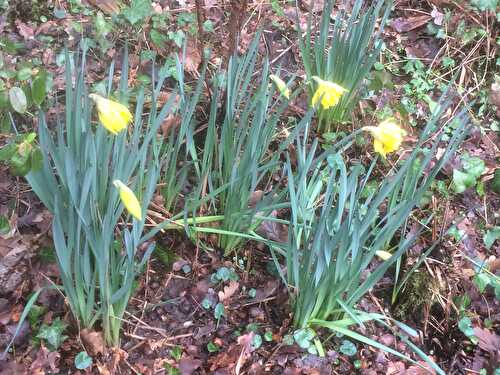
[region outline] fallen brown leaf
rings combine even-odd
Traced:
[[[35,35],[34,29],[28,25],[24,23],[19,20],[16,20],[15,22],[17,29],[19,33],[26,41],[34,38],[34,33]]]
[[[90,4],[98,8],[104,12],[104,13],[111,14],[115,14],[120,12],[120,7],[116,0],[87,0]]]
[[[254,350],[252,343],[255,335],[254,332],[248,332],[250,333],[238,337],[238,343],[242,348],[238,360],[236,364],[235,371],[236,375],[239,375],[241,369],[250,355]]]
[[[179,365],[179,369],[182,375],[190,375],[194,373],[201,365],[202,363],[200,360],[189,357],[185,357],[180,360]]]
[[[88,329],[83,329],[80,333],[80,335],[84,344],[87,349],[92,355],[103,354],[105,350],[104,338],[101,332],[92,331]]]
[[[416,16],[407,18],[401,17],[397,18],[392,21],[391,25],[398,33],[407,32],[416,29],[426,24],[433,17],[426,15],[422,15],[420,16]]]
[[[163,122],[160,127],[162,135],[166,138],[169,134],[170,130],[174,130],[180,126],[181,122],[181,117],[176,115],[169,114],[165,120]]]
[[[270,240],[278,242],[285,243],[288,241],[288,227],[284,224],[269,220],[264,220],[257,229],[257,233]],[[277,216],[277,211],[272,211],[270,216],[276,218]]]
[[[111,369],[117,369],[120,363],[128,358],[128,353],[122,349],[120,348],[115,348],[111,348],[112,355],[111,364]]]
[[[61,355],[57,352],[50,352],[45,346],[41,345],[40,349],[37,351],[36,358],[33,362],[30,368],[30,373],[35,374],[45,374],[45,370],[46,371],[50,370],[50,373],[59,373],[58,365],[58,361]]]
[[[500,351],[500,336],[486,329],[481,328],[477,327],[474,330],[474,334],[478,339],[478,344],[480,348],[486,351],[494,353],[496,351]]]
[[[191,38],[187,43],[185,55],[184,66],[185,71],[191,74],[196,77],[200,76],[199,75],[198,68],[202,60],[202,58],[198,49],[195,42]]]
[[[229,284],[230,285],[228,285],[224,287],[224,291],[219,291],[218,295],[220,302],[224,302],[230,298],[236,293],[239,288],[239,284],[237,281],[231,280]]]
[[[104,364],[99,364],[99,362],[96,366],[100,375],[111,375],[111,373],[107,366]]]

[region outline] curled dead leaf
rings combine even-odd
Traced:
[[[121,348],[113,347],[115,348],[111,348],[112,356],[111,364],[111,368],[114,369],[118,368],[118,367],[120,363],[128,358],[128,353],[122,349]]]
[[[99,362],[96,366],[100,375],[111,375],[111,373],[107,366],[104,364],[100,364]]]
[[[166,137],[168,136],[171,130],[176,130],[174,129],[178,128],[181,123],[181,119],[180,116],[170,114],[167,117],[160,126],[161,130],[163,136]]]
[[[229,284],[230,285],[228,285],[224,287],[224,291],[219,291],[218,295],[219,299],[220,302],[224,302],[230,298],[236,293],[239,288],[239,283],[236,281],[231,280]]]
[[[199,76],[198,68],[202,60],[201,55],[196,45],[195,40],[194,42],[191,38],[187,43],[184,63],[184,67],[185,71],[191,74],[196,77],[200,77]]]
[[[238,337],[238,344],[242,347],[235,369],[235,373],[238,375],[240,371],[249,357],[251,353],[255,350],[252,344],[255,334],[254,332],[248,332],[250,333]]]
[[[264,220],[257,229],[257,233],[270,240],[278,242],[285,243],[288,241],[288,227],[284,224],[269,220]],[[273,210],[270,215],[270,216],[277,219],[277,211]]]
[[[103,354],[105,350],[104,338],[101,332],[92,331],[88,329],[84,329],[79,333],[85,346],[89,353],[93,355]]]

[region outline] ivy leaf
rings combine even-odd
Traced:
[[[31,87],[31,93],[33,101],[36,105],[40,106],[44,100],[46,96],[52,85],[52,78],[46,71],[42,70],[36,77],[33,81]]]
[[[485,169],[485,162],[481,159],[477,157],[472,157],[467,154],[465,154],[461,157],[462,161],[463,168],[466,172],[467,173],[473,175],[474,177],[478,177],[482,175],[484,173]]]
[[[341,345],[339,349],[340,352],[348,356],[353,356],[356,354],[357,350],[355,344],[348,340],[343,340]]]
[[[7,90],[6,90],[1,87],[0,88],[0,110],[5,109],[8,107],[9,99],[8,93]],[[1,86],[1,82],[0,84]]]
[[[495,226],[495,227],[487,231],[484,236],[483,239],[485,246],[488,250],[490,249],[496,240],[500,239],[500,226]]]
[[[133,25],[134,25],[144,20],[144,19],[152,14],[152,5],[150,0],[132,0],[129,7],[122,11],[122,15]]]
[[[264,334],[264,340],[267,342],[271,342],[273,339],[273,333],[270,331],[266,331]]]
[[[14,156],[17,151],[17,145],[13,142],[9,143],[1,148],[0,149],[0,161],[6,161],[10,159]]]
[[[48,348],[52,351],[54,351],[58,349],[62,343],[66,340],[67,336],[62,334],[68,325],[68,324],[64,322],[58,318],[54,320],[50,326],[45,324],[43,324],[40,328],[37,338],[45,340]]]
[[[484,291],[486,288],[491,282],[490,276],[486,273],[484,272],[480,272],[473,277],[473,281],[480,293],[484,293]]]
[[[31,67],[22,67],[17,73],[17,78],[19,81],[23,81],[27,80],[31,77],[32,71]]]
[[[500,194],[500,168],[499,168],[495,170],[493,179],[491,183],[491,185],[492,191],[498,193],[496,194]]]
[[[472,327],[472,323],[469,317],[463,317],[458,323],[458,327],[462,333],[466,336],[475,344],[477,343],[477,339],[474,335],[474,331]]]
[[[497,0],[471,0],[470,2],[472,6],[476,7],[478,9],[483,12],[488,10],[495,11],[497,6]]]
[[[162,33],[155,29],[152,29],[150,32],[150,37],[152,42],[160,49],[165,48],[166,43],[168,39],[165,35],[166,34]]]
[[[251,344],[252,348],[255,350],[260,348],[262,344],[263,341],[261,335],[257,334],[256,333],[253,337]]]
[[[185,39],[185,33],[181,30],[174,31],[176,32],[170,31],[168,33],[168,38],[171,40],[180,48],[182,47],[184,39]]]
[[[302,329],[295,331],[293,337],[295,341],[301,348],[306,349],[310,348],[312,344],[311,341],[315,336],[315,332],[312,329],[308,328],[304,328],[306,329]]]
[[[92,359],[85,351],[81,351],[83,352],[78,353],[75,358],[75,367],[80,370],[84,370],[92,365]]]
[[[238,280],[238,276],[233,270],[226,267],[220,267],[215,274],[212,275],[211,281],[215,283],[218,281],[222,281],[225,282],[231,280],[236,281]]]
[[[9,99],[13,109],[17,112],[21,114],[23,114],[27,109],[27,100],[26,96],[24,92],[21,88],[17,87],[12,87],[9,91]]]
[[[219,347],[219,346],[214,343],[211,340],[207,345],[207,351],[211,353],[218,352],[220,348]]]
[[[203,24],[203,30],[208,33],[210,33],[214,32],[214,26],[212,21],[210,20],[206,20]]]
[[[476,183],[476,179],[474,175],[467,173],[454,169],[453,172],[453,187],[455,192],[458,193],[462,193],[469,188],[473,187]]]
[[[224,313],[225,311],[224,306],[222,303],[218,303],[215,308],[214,311],[214,317],[218,320],[220,320],[223,315],[224,317]]]

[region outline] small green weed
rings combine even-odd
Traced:
[[[16,176],[25,176],[28,172],[39,170],[42,166],[43,160],[43,156],[38,145],[35,143],[36,133],[30,133],[16,136],[9,143],[0,149],[0,162],[5,162],[10,168],[11,173]]]

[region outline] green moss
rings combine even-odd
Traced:
[[[410,316],[420,318],[424,307],[431,308],[435,301],[434,294],[439,288],[439,284],[426,270],[415,272],[411,275],[405,287],[401,292],[398,300],[394,309],[394,316],[398,319],[406,319]]]

